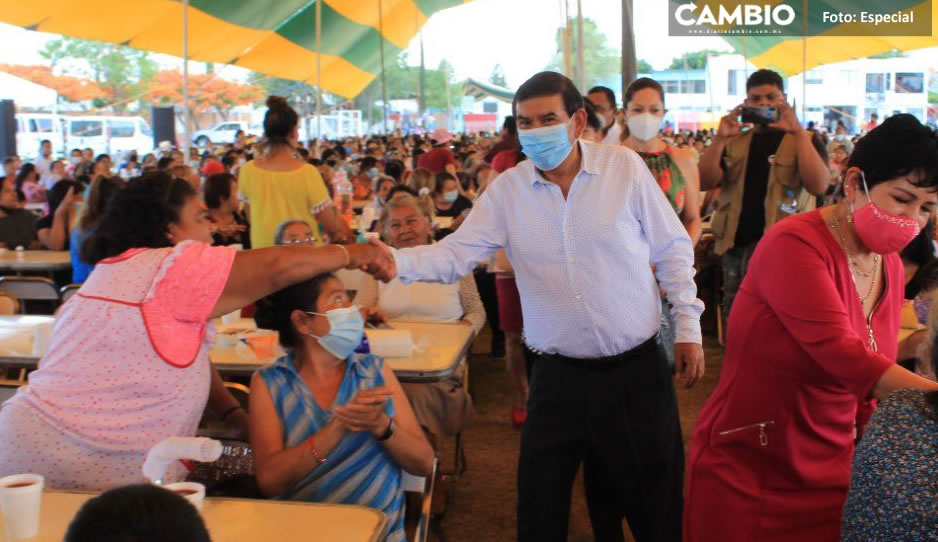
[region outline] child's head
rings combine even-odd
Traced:
[[[198,511],[184,498],[169,490],[151,484],[136,484],[110,490],[86,502],[80,509],[69,526],[65,536],[65,542],[122,542],[130,540],[137,542],[160,542],[168,540],[175,542],[210,542],[210,536]]]

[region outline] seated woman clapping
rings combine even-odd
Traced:
[[[357,305],[376,308],[385,316],[392,319],[422,322],[450,322],[470,326],[477,334],[487,319],[473,275],[469,274],[457,284],[440,284],[421,282],[404,284],[397,277],[384,285],[365,276],[354,300]],[[460,432],[469,420],[473,411],[471,400],[462,384],[466,364],[464,358],[450,379],[436,383],[403,384],[404,388],[421,426],[431,435],[431,442],[437,437],[452,436]],[[388,202],[381,218],[380,227],[386,242],[398,249],[430,244],[431,229],[427,206],[408,194],[398,194]]]
[[[425,476],[431,473],[434,455],[415,418],[402,389],[390,368],[379,357],[354,352],[362,343],[364,321],[358,309],[352,306],[341,281],[327,273],[272,295],[273,318],[283,346],[289,350],[288,355],[255,374],[251,381],[250,434],[254,452],[258,485],[264,494],[283,499],[365,505],[382,511],[388,516],[387,541],[404,541],[404,505],[401,470]]]

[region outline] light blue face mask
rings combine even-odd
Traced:
[[[380,173],[377,167],[373,167],[368,170],[367,171],[366,173],[369,178],[374,179],[378,177]]]
[[[458,191],[451,191],[443,193],[443,200],[448,203],[453,203],[457,200],[459,195]]]
[[[358,308],[353,306],[350,307],[333,309],[324,314],[316,312],[306,311],[306,314],[324,316],[329,320],[330,328],[328,333],[320,337],[316,337],[321,346],[336,357],[343,360],[348,358],[361,344],[364,333],[364,320]]]
[[[567,130],[568,122],[534,129],[518,129],[518,136],[524,153],[539,170],[548,171],[555,169],[567,158],[572,150],[572,144],[568,136]]]

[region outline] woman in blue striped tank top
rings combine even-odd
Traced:
[[[393,372],[379,357],[352,352],[361,343],[363,321],[357,308],[352,307],[342,282],[331,275],[323,275],[275,293],[270,318],[289,354],[255,374],[251,381],[250,428],[258,484],[263,494],[280,499],[363,505],[385,512],[388,519],[385,541],[404,541],[404,500],[401,485],[401,469],[424,477],[430,475],[434,455]]]

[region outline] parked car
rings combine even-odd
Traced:
[[[150,152],[154,147],[152,130],[149,125],[142,117],[92,116],[65,117],[66,133],[66,144],[68,148],[92,148],[95,155],[102,154],[118,154],[133,150],[142,153]]]
[[[52,144],[54,157],[61,158],[65,153],[63,118],[58,115],[39,113],[23,113],[15,115],[17,127],[16,140],[17,151],[24,159],[33,160],[38,157],[41,141],[48,139]]]
[[[234,143],[236,134],[239,130],[243,130],[249,135],[253,133],[248,122],[236,121],[229,121],[220,123],[210,129],[197,131],[192,134],[192,141],[198,146],[203,147],[209,140],[214,144],[223,144]]]

